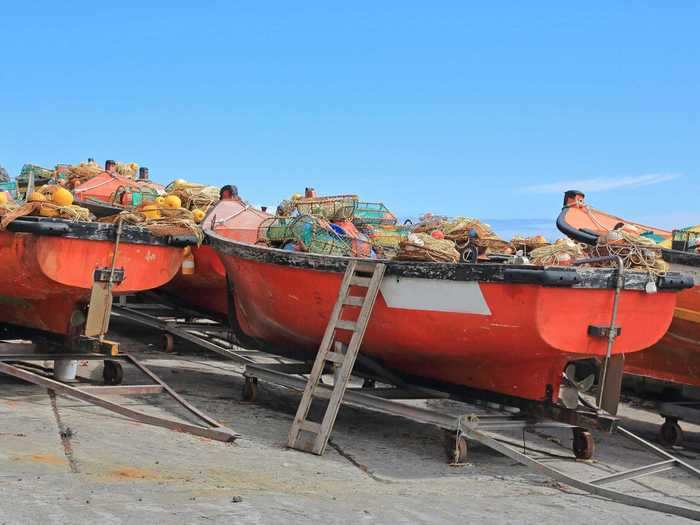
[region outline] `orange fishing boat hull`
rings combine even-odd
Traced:
[[[469,265],[389,262],[362,346],[362,352],[405,374],[433,381],[529,400],[555,401],[565,365],[572,360],[605,356],[606,340],[588,335],[589,325],[609,325],[614,291],[608,287],[612,273],[608,270],[583,271],[574,269],[560,270],[565,279],[582,278],[588,285],[552,286],[537,284],[538,279],[558,278],[551,271],[534,267],[521,268],[490,264]],[[209,235],[232,281],[232,298],[239,330],[246,336],[265,344],[266,349],[294,357],[312,357],[317,350],[337,298],[347,259],[291,252],[233,242],[215,233]],[[666,291],[647,295],[640,281],[636,290],[625,290],[621,296],[618,324],[624,328],[614,347],[614,353],[636,352],[660,340],[670,323],[677,293]],[[516,274],[532,282],[508,282]]]
[[[60,235],[45,235],[8,231],[0,231],[0,266],[3,270],[0,274],[0,321],[7,323],[64,335],[74,334],[85,321],[84,311],[89,299],[96,268],[111,268],[115,245],[112,240],[107,240],[107,226],[114,230],[111,225],[99,225],[89,239]],[[183,248],[168,245],[163,242],[150,243],[122,241],[118,249],[116,268],[124,269],[124,281],[114,285],[113,291],[116,295],[153,289],[169,281],[177,272],[182,262]],[[62,221],[52,221],[54,225]]]
[[[672,323],[668,331],[658,343],[643,351],[626,356],[624,372],[657,380],[696,386],[700,386],[700,286],[695,286],[679,293]],[[557,225],[561,231],[576,240],[589,243],[594,242],[594,236],[610,231],[619,223],[629,225],[640,231],[650,231],[657,235],[666,239],[671,238],[672,232],[663,229],[637,223],[595,209],[587,205],[581,192],[572,191],[565,194],[564,207],[557,221]],[[693,277],[696,283],[700,283],[700,255],[663,249],[664,259],[670,263],[671,270],[685,273]]]
[[[228,291],[225,269],[216,251],[207,244],[191,249],[194,260],[194,272],[190,274],[178,273],[176,277],[161,290],[176,302],[210,314],[220,319],[227,319],[229,310]],[[231,239],[253,244],[258,240],[258,226],[270,215],[252,207],[240,199],[229,199],[218,202],[209,212],[201,223],[205,231],[216,229],[219,234]]]

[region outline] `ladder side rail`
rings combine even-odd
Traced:
[[[350,377],[374,306],[384,274],[385,267],[384,263],[378,263],[375,267],[357,322],[357,327],[345,352],[345,358],[338,373],[339,381],[334,387],[322,422],[320,431],[314,442],[313,449],[314,454],[322,455],[325,449],[329,436],[334,424]]]
[[[305,389],[292,424],[289,431],[288,440],[288,447],[294,448],[300,432],[302,423],[306,420],[313,398],[314,390],[325,368],[325,354],[330,348],[334,338],[336,326],[336,322],[339,318],[342,310],[344,300],[349,290],[351,278],[354,274],[356,265],[355,261],[351,261],[348,265],[342,282],[339,291],[338,297],[327,326]]]

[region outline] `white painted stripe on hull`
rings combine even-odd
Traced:
[[[466,313],[480,315],[491,315],[491,311],[484,297],[478,282],[468,281],[455,281],[427,279],[404,277],[387,276],[383,279],[380,289],[382,295],[388,307],[426,311],[434,311],[456,313]]]

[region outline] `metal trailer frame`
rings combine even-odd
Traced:
[[[179,395],[157,375],[128,353],[118,353],[116,343],[83,337],[77,348],[69,352],[46,341],[41,344],[31,344],[6,342],[0,343],[0,373],[5,374],[48,389],[60,395],[77,399],[119,414],[138,422],[224,442],[234,441],[238,436],[236,432],[226,427],[199,410]],[[202,424],[200,425],[157,416],[138,411],[102,397],[100,395],[138,395],[166,393]],[[75,383],[71,384],[49,377],[53,371],[34,362],[54,361],[58,359],[63,360],[73,360],[104,361],[103,377],[107,386],[98,385],[76,379]],[[122,367],[120,361],[135,367],[151,381],[147,384],[131,385],[120,385],[123,375]],[[94,349],[107,351],[90,351]]]
[[[673,402],[667,402],[659,404],[658,409],[659,414],[666,419],[659,430],[658,440],[665,446],[678,446],[682,444],[684,437],[679,421],[685,421],[695,424],[700,424],[700,401],[695,401]]]
[[[638,496],[607,487],[611,484],[640,478],[677,468],[700,480],[700,470],[619,426],[614,431],[662,459],[651,464],[617,472],[588,481],[580,480],[528,455],[511,444],[498,438],[492,433],[506,429],[536,430],[550,428],[571,428],[575,435],[585,431],[579,427],[564,422],[534,420],[522,414],[509,413],[503,409],[500,414],[481,415],[468,414],[458,417],[435,410],[418,407],[398,402],[399,399],[426,399],[445,396],[432,396],[426,389],[410,392],[400,388],[380,388],[347,388],[343,400],[344,404],[401,417],[439,427],[453,434],[455,438],[454,458],[457,465],[465,460],[468,448],[467,440],[472,440],[488,447],[506,456],[537,473],[591,494],[607,498],[613,501],[642,508],[659,511],[700,521],[700,506],[696,508],[672,504]],[[310,366],[302,363],[294,364],[247,365],[244,374],[245,379],[244,398],[255,400],[258,380],[285,387],[300,392],[306,387],[307,379],[299,374],[310,373]],[[320,397],[329,398],[333,388],[322,384],[318,388]]]
[[[535,472],[593,495],[604,497],[623,504],[659,511],[700,521],[700,509],[653,500],[607,487],[617,482],[634,480],[676,468],[700,480],[700,471],[687,463],[616,424],[618,419],[604,412],[592,410],[574,411],[555,407],[536,413],[516,413],[499,404],[500,413],[487,415],[471,413],[458,417],[435,410],[408,405],[399,401],[410,399],[446,399],[452,397],[448,393],[405,383],[388,370],[370,362],[375,379],[363,374],[364,383],[362,388],[348,388],[343,397],[343,404],[406,418],[421,423],[433,425],[446,431],[450,439],[449,453],[454,465],[465,461],[468,450],[468,439],[480,443],[510,458]],[[221,340],[216,335],[228,329],[223,325],[213,322],[204,323],[208,316],[172,305],[154,304],[128,305],[124,299],[113,306],[113,316],[164,332],[163,349],[172,352],[173,336],[178,337],[237,362],[245,365],[243,398],[252,402],[256,399],[258,380],[300,392],[304,391],[312,364],[289,360],[261,351],[244,349],[229,341]],[[581,425],[595,427],[618,433],[659,458],[655,463],[613,473],[588,481],[578,479],[530,456],[524,451],[498,438],[494,433],[506,429],[534,430],[552,428],[571,429],[574,434],[574,454],[586,457],[593,452],[592,436]],[[318,386],[321,397],[329,397],[332,387],[322,384]],[[262,364],[256,361],[256,357],[271,358],[279,362]],[[465,402],[476,410],[479,400]],[[160,316],[155,313],[165,313],[165,319]],[[570,460],[582,459],[572,456]],[[551,420],[559,417],[562,421]]]

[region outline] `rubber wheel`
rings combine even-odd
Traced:
[[[594,455],[595,447],[593,437],[590,432],[580,428],[575,428],[573,431],[573,440],[572,449],[574,454],[577,459],[586,460],[590,460]]]
[[[172,353],[174,349],[174,339],[172,335],[164,332],[161,336],[161,348],[164,352],[168,353]]]
[[[244,401],[251,402],[255,402],[257,398],[257,378],[252,378],[246,377],[243,387],[242,393],[242,397]]]
[[[458,440],[454,432],[446,431],[444,435],[444,440],[445,450],[449,464],[454,465],[460,465],[466,463],[468,456],[468,444],[466,438],[462,435]]]
[[[121,384],[123,380],[123,368],[121,364],[116,361],[112,360],[105,360],[103,366],[103,380],[106,385],[112,385],[112,386]]]
[[[683,433],[681,428],[677,421],[667,419],[661,427],[659,433],[658,439],[661,444],[668,447],[677,446],[681,444],[683,440]]]

